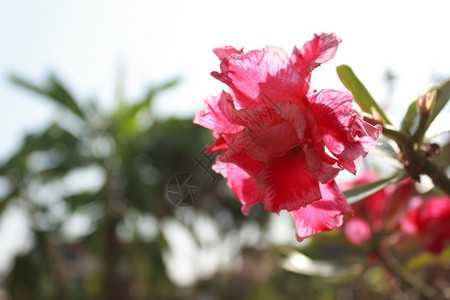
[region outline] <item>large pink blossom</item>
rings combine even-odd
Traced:
[[[421,237],[426,245],[427,250],[434,254],[438,254],[443,250],[445,242],[450,242],[450,197],[446,196],[433,196],[424,201],[419,198],[415,198],[401,223],[401,227],[404,232],[408,234]]]
[[[355,173],[360,160],[374,144],[381,132],[381,126],[373,126],[363,121],[352,109],[352,96],[350,92],[331,90],[309,91],[311,72],[334,56],[340,41],[334,34],[316,35],[300,49],[295,48],[290,57],[282,48],[271,47],[245,52],[229,46],[213,49],[221,61],[220,72],[211,72],[212,76],[229,86],[229,91],[206,98],[206,109],[198,112],[194,118],[194,122],[214,131],[216,142],[208,148],[209,152],[224,151],[217,158],[213,168],[228,179],[228,185],[243,204],[242,210],[246,215],[253,205],[262,202],[265,210],[276,213],[285,208],[292,213],[297,227],[297,238],[301,240],[313,234],[341,225],[343,215],[352,211],[334,181],[335,176],[343,169]]]

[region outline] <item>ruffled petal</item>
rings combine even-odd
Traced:
[[[246,151],[252,158],[262,161],[266,161],[271,158],[281,156],[290,149],[299,144],[298,131],[305,129],[304,121],[301,112],[299,115],[297,106],[290,104],[290,107],[284,109],[288,103],[283,102],[278,105],[268,106],[262,104],[258,106],[246,109],[237,110],[229,99],[219,102],[219,108],[222,113],[227,119],[244,128],[242,131],[230,138],[228,145],[231,151],[238,152]],[[290,120],[285,120],[286,116],[289,116]],[[293,109],[297,107],[297,111]]]
[[[326,154],[322,149],[320,144],[317,144],[313,147],[308,147],[310,148],[302,147],[305,153],[305,157],[308,169],[312,174],[314,174],[321,183],[327,183],[335,178],[339,172],[343,169],[337,165],[337,161]]]
[[[254,158],[263,161],[267,161],[275,157],[279,157],[284,155],[286,151],[298,145],[299,143],[296,133],[289,123],[285,122],[282,122],[265,127],[264,128],[257,125],[249,126],[247,128],[251,138],[252,138],[251,143],[248,144],[247,149],[247,153]]]
[[[352,96],[350,92],[345,91],[323,90],[319,92],[312,92],[307,95],[309,106],[316,120],[319,130],[322,134],[324,143],[328,150],[338,159],[338,163],[352,173],[356,174],[357,165],[360,158],[365,157],[368,151],[376,144],[376,140],[381,133],[381,125],[373,126],[360,119],[352,109]]]
[[[334,33],[328,34],[324,33],[320,35],[314,35],[314,38],[306,43],[304,45],[301,49],[295,47],[292,54],[292,60],[300,76],[305,79],[307,83],[310,83],[311,71],[313,70],[322,64],[333,58],[337,50],[338,45],[341,41]]]
[[[297,234],[297,240],[301,241],[306,238],[318,233],[331,230],[335,227],[341,226],[343,222],[343,216],[346,214],[352,213],[352,209],[346,201],[344,196],[340,191],[334,180],[327,184],[320,184],[320,191],[322,195],[321,199],[313,202],[305,207],[301,207],[297,210],[291,212],[296,226]]]
[[[264,124],[270,124],[280,122],[284,119],[279,116],[284,111],[280,106],[285,103],[273,103],[268,100],[264,101],[258,105],[243,109],[237,109],[234,104],[232,98],[224,98],[223,101],[218,102],[219,108],[223,115],[229,120],[234,123],[238,124],[242,126],[246,126],[250,124],[257,124],[261,126]]]
[[[227,101],[231,96],[225,92],[223,92],[218,96],[208,96],[205,102],[206,109],[197,112],[193,119],[193,123],[200,125],[204,127],[212,130],[218,133],[235,133],[241,130],[241,127],[237,124],[233,123],[220,109],[219,103]]]
[[[341,169],[338,165],[335,159],[326,154],[322,148],[322,134],[318,129],[316,121],[313,114],[309,110],[302,106],[299,106],[284,102],[277,105],[283,113],[280,115],[289,122],[296,131],[299,140],[299,144],[305,154],[308,170],[318,178],[319,182],[326,183],[335,178]]]
[[[300,101],[306,93],[309,87],[298,73],[291,61],[289,56],[283,49],[275,47],[267,47],[262,50],[254,50],[242,55],[232,55],[223,59],[221,65],[221,73],[215,72],[210,73],[212,76],[228,85],[232,90],[235,96],[235,107],[239,109],[260,105],[263,101],[275,102],[282,101]]]
[[[352,117],[348,127],[350,128],[350,136],[361,145],[366,153],[371,150],[377,145],[376,141],[382,132],[382,126],[378,124],[374,126],[367,122],[363,120],[356,114],[352,116]],[[342,158],[349,160],[356,155],[359,155],[347,148],[342,154]]]
[[[260,161],[254,159],[247,154],[246,151],[236,152],[230,149],[222,154],[216,157],[216,161],[220,161],[226,163],[230,163],[234,164],[245,171],[248,174],[253,177],[257,174],[264,164]]]
[[[315,176],[308,171],[304,153],[297,147],[286,152],[284,156],[272,160],[264,164],[258,172],[255,177],[256,184],[265,209],[270,212],[278,213],[280,210],[285,209],[289,211],[295,210],[321,198],[321,193],[319,187],[319,182]]]
[[[229,149],[227,139],[223,136],[225,135],[219,135],[219,136],[215,141],[213,144],[206,146],[206,153],[213,153],[218,152],[225,151]]]
[[[220,60],[222,60],[232,55],[237,54],[243,54],[242,48],[241,50],[238,50],[231,46],[225,46],[223,47],[218,47],[213,49],[213,51]]]
[[[223,175],[227,179],[227,184],[241,202],[242,206],[241,210],[244,215],[248,215],[250,211],[252,206],[260,202],[261,202],[258,193],[256,185],[253,179],[243,170],[237,166],[233,164],[229,163],[225,163],[219,160],[218,159],[212,167],[214,171]]]
[[[281,102],[276,104],[277,110],[281,118],[290,124],[297,134],[300,148],[304,151],[308,170],[318,178],[319,182],[326,183],[335,178],[338,173],[342,168],[337,165],[336,160],[325,153],[322,148],[322,134],[318,129],[316,121],[312,112],[303,105],[297,105],[287,102]],[[294,141],[293,137],[291,140]]]

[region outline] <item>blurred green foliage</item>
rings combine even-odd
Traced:
[[[142,98],[134,101],[125,98],[119,85],[115,109],[107,112],[92,101],[79,102],[58,78],[52,74],[44,84],[37,85],[15,75],[11,80],[21,87],[38,94],[62,108],[54,121],[41,131],[25,136],[22,146],[0,167],[0,178],[7,188],[0,196],[0,216],[4,215],[9,207],[20,208],[26,215],[30,229],[26,251],[18,254],[5,278],[0,278],[0,285],[10,299],[363,299],[394,299],[392,295],[398,295],[399,283],[390,281],[380,267],[361,263],[368,261],[365,249],[352,247],[338,232],[324,234],[302,243],[302,251],[314,260],[324,260],[320,265],[333,261],[345,266],[357,266],[358,272],[340,272],[330,276],[320,276],[313,267],[306,276],[280,269],[280,260],[285,254],[299,250],[292,234],[293,243],[286,245],[273,245],[265,235],[270,222],[269,214],[258,205],[253,208],[249,216],[242,216],[239,203],[221,178],[212,176],[193,159],[204,158],[204,145],[213,141],[209,131],[192,124],[191,120],[178,119],[158,120],[152,112],[152,103],[157,96],[177,84],[179,80],[172,80],[160,85],[150,87]],[[185,288],[170,279],[168,261],[175,250],[164,228],[169,223],[178,224],[188,232],[200,256],[228,245],[231,258],[195,279]],[[203,189],[200,200],[194,207],[182,208],[174,206],[165,197],[168,181],[179,172],[189,172],[196,175],[202,183]],[[216,227],[215,238],[206,241],[200,230],[202,226]]]
[[[162,221],[175,217],[176,211],[190,209],[174,207],[165,197],[165,189],[170,178],[178,172],[187,170],[208,177],[195,163],[193,157],[200,155],[205,144],[211,141],[210,133],[188,120],[175,119],[157,120],[151,113],[153,99],[162,92],[178,83],[177,79],[149,88],[143,98],[133,102],[123,98],[119,90],[115,109],[110,113],[105,113],[93,102],[79,102],[56,76],[51,75],[44,85],[36,85],[16,75],[11,78],[14,83],[55,103],[61,108],[60,115],[44,130],[26,136],[21,147],[1,167],[1,176],[9,188],[0,200],[0,213],[4,212],[9,205],[21,207],[30,220],[31,244],[30,249],[16,258],[3,286],[12,299],[145,299],[176,298],[173,283],[167,278],[163,252],[168,246],[161,230]],[[223,210],[231,218],[227,230],[236,230],[245,220],[240,211],[239,202],[231,201],[232,195],[223,188],[223,182],[215,178],[201,178],[208,183],[201,196],[209,200],[199,202],[194,210],[211,216]],[[69,220],[76,215],[82,215],[84,224],[74,226],[89,226],[88,230],[75,236],[67,235],[65,229]],[[78,181],[90,181],[94,187],[78,186]],[[180,291],[179,298],[185,298],[186,294]],[[138,228],[147,225],[153,228]]]

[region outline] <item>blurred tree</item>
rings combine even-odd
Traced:
[[[5,189],[0,192],[0,218],[11,207],[18,207],[26,214],[30,228],[26,251],[18,255],[1,285],[11,299],[300,299],[405,299],[409,294],[400,290],[398,282],[391,281],[380,268],[367,263],[367,252],[349,244],[339,232],[325,233],[297,245],[292,232],[292,243],[280,245],[269,240],[267,232],[274,219],[257,204],[247,217],[242,215],[240,204],[221,179],[209,169],[214,159],[204,152],[204,146],[213,140],[209,131],[192,124],[191,120],[172,119],[158,120],[152,113],[152,103],[159,94],[177,84],[177,79],[158,86],[151,87],[140,101],[131,102],[124,98],[119,82],[115,109],[108,113],[98,107],[95,102],[78,102],[57,77],[52,75],[44,85],[36,85],[14,75],[11,80],[21,87],[40,95],[61,107],[60,114],[43,130],[26,136],[22,145],[0,168],[0,182]],[[169,184],[176,174],[193,175],[201,185],[202,193],[194,207],[178,207],[167,200]],[[191,258],[192,278],[184,289],[176,279],[183,271],[177,252],[186,252],[182,259]],[[301,256],[302,265],[291,259],[298,250],[298,245],[307,256]],[[442,149],[444,160],[448,160],[448,145]],[[178,227],[180,233],[175,236],[170,228]],[[286,259],[280,269],[280,258],[286,255]]]
[[[163,197],[168,180],[179,171],[193,169],[194,163],[193,158],[210,137],[208,132],[186,120],[172,119],[158,122],[151,114],[152,100],[161,92],[177,84],[178,80],[172,80],[159,86],[151,87],[140,101],[130,103],[125,100],[119,89],[116,108],[109,115],[99,110],[95,102],[88,102],[81,106],[57,77],[52,75],[42,87],[16,76],[11,77],[13,82],[54,102],[62,108],[62,115],[41,132],[27,135],[21,148],[1,166],[1,175],[11,189],[0,198],[0,214],[10,205],[17,205],[27,212],[32,232],[32,245],[26,253],[17,257],[5,283],[6,289],[13,299],[84,299],[89,298],[112,299],[143,299],[167,297],[173,294],[172,285],[166,275],[162,252],[167,246],[161,231],[161,220],[174,214],[175,207]],[[213,193],[210,203],[200,203],[197,209],[208,210],[220,201],[215,190],[216,181],[206,193]],[[237,202],[224,207],[239,219],[243,219]],[[76,228],[87,228],[74,236],[70,231],[80,231]]]

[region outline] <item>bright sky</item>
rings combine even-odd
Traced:
[[[430,86],[432,74],[450,77],[450,41],[447,37],[449,1],[317,1],[233,1],[66,1],[52,0],[32,1],[20,0],[12,1],[0,0],[0,138],[2,142],[0,162],[18,146],[24,132],[36,130],[52,120],[56,108],[38,97],[23,91],[8,82],[8,76],[13,73],[19,74],[35,82],[43,82],[50,71],[58,74],[81,101],[96,96],[106,109],[113,104],[115,83],[118,67],[125,66],[126,92],[132,99],[138,98],[149,84],[160,82],[179,75],[184,83],[158,100],[156,109],[160,116],[173,115],[189,116],[202,107],[206,94],[218,94],[224,86],[208,74],[219,67],[219,62],[210,49],[220,45],[231,45],[249,50],[267,45],[283,46],[289,53],[294,45],[301,46],[316,33],[335,32],[343,41],[335,58],[313,73],[313,88],[342,88],[335,72],[335,66],[346,63],[351,66],[376,98],[383,100],[387,92],[382,78],[386,69],[393,70],[398,77],[396,98],[388,104],[392,114],[402,114],[407,103]]]
[[[410,101],[429,88],[433,77],[450,77],[450,41],[448,37],[450,4],[449,0],[411,1],[382,0],[378,1],[252,1],[235,0],[223,1],[92,1],[68,0],[14,1],[0,0],[0,163],[18,146],[24,133],[37,130],[54,119],[56,107],[45,102],[40,97],[27,93],[12,85],[7,77],[14,72],[36,82],[43,82],[50,71],[60,76],[80,101],[93,97],[97,97],[106,110],[112,107],[118,66],[125,68],[126,94],[135,99],[142,95],[149,84],[158,83],[177,76],[182,77],[182,84],[157,100],[156,111],[159,116],[177,115],[191,116],[202,107],[206,95],[219,93],[225,87],[210,76],[209,72],[219,69],[219,61],[210,50],[216,46],[230,45],[247,50],[270,45],[280,46],[291,52],[294,45],[301,46],[316,33],[335,32],[343,41],[334,59],[315,71],[312,78],[314,88],[342,88],[335,71],[336,65],[349,64],[376,98],[382,100],[397,123]],[[393,101],[386,101],[386,87],[382,76],[387,69],[392,70],[398,78]],[[0,236],[5,236],[5,227],[0,225]]]

